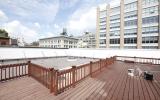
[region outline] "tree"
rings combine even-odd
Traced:
[[[0,37],[8,37],[8,32],[6,30],[2,29],[0,29]]]

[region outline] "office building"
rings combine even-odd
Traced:
[[[119,0],[119,2],[117,3],[112,3],[105,5],[97,7],[97,13],[96,40],[97,40],[96,45],[97,48],[116,48],[141,49],[156,49],[160,48],[160,7],[159,0]]]

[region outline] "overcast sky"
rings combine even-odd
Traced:
[[[63,27],[66,27],[69,34],[73,34],[74,36],[82,34],[84,31],[88,31],[95,32],[96,26],[96,7],[100,4],[108,3],[108,2],[112,0],[0,0],[0,27],[6,29],[11,37],[22,37],[24,38],[26,42],[31,42],[39,39],[40,38],[55,36],[56,36],[61,32]]]

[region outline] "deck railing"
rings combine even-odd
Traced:
[[[26,63],[20,63],[16,64],[12,64],[4,65],[0,65],[0,81],[4,81],[9,80],[15,78],[24,76],[28,74],[28,64]]]
[[[136,57],[122,56],[115,56],[116,58],[116,60],[128,62],[130,62],[135,63],[133,62],[137,63],[150,64],[160,64],[160,59],[158,58],[150,58],[140,57]]]
[[[94,74],[99,71],[103,71],[101,70],[108,65],[113,63],[115,59],[115,57],[110,57],[112,58],[101,59],[98,61],[85,64],[77,66],[73,66],[69,69],[63,70],[56,70],[53,68],[46,68],[46,67],[35,64],[29,61],[27,63],[23,63],[6,65],[1,65],[0,68],[0,81],[8,80],[13,78],[20,77],[26,75],[32,77],[41,83],[49,89],[50,89],[50,92],[54,92],[55,96],[56,95],[72,87],[75,87],[75,85],[84,79],[89,76],[93,77],[93,73]]]
[[[66,70],[60,71],[56,71],[56,73],[57,73],[55,77],[58,77],[54,79],[57,79],[53,82],[55,82],[54,90],[54,94],[56,95],[64,91],[69,88],[73,87],[82,80],[89,76],[93,77],[93,74],[97,72],[103,70],[101,69],[108,66],[106,65],[112,64],[114,62],[115,58],[113,56],[112,58],[102,59],[101,59],[98,61],[94,62],[90,62],[90,63],[79,66],[72,66],[72,68]]]
[[[54,68],[46,68],[42,66],[32,63],[30,61],[28,62],[29,68],[28,75],[32,77],[41,83],[45,86],[50,89],[51,88],[51,84],[54,84],[52,83],[53,79],[53,74],[52,76],[53,72],[52,73],[53,69]]]

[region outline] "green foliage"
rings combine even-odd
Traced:
[[[2,29],[0,29],[0,37],[8,37],[8,32],[6,30]]]

